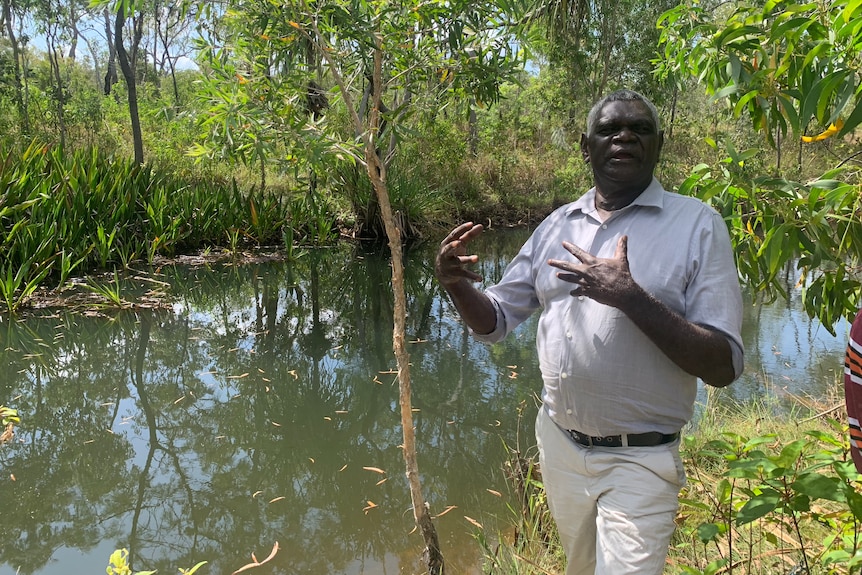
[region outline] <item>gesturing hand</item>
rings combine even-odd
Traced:
[[[595,257],[574,244],[563,242],[563,247],[573,255],[579,262],[548,259],[548,264],[561,270],[556,277],[574,284],[578,287],[570,292],[574,296],[586,296],[600,303],[620,308],[638,287],[631,276],[627,256],[627,235],[619,238],[613,258],[607,259]]]
[[[443,286],[455,284],[463,279],[467,279],[476,282],[482,281],[482,277],[465,266],[478,262],[478,255],[467,255],[466,247],[469,242],[479,236],[483,230],[483,225],[469,222],[456,227],[441,243],[435,261],[435,275]]]

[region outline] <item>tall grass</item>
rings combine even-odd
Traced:
[[[34,143],[22,151],[0,149],[0,308],[13,312],[26,305],[29,297],[39,288],[63,289],[73,274],[96,270],[109,271],[127,268],[133,261],[151,263],[157,258],[207,247],[229,247],[235,250],[247,245],[277,245],[286,239],[317,242],[321,234],[328,242],[335,229],[324,202],[317,203],[313,214],[297,209],[292,199],[257,190],[244,191],[234,182],[202,179],[190,182],[150,165],[135,165],[131,160],[114,158],[93,149],[64,154],[60,149]],[[299,219],[308,217],[319,223],[310,225]]]

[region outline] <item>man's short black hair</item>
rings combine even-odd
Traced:
[[[660,132],[660,123],[658,111],[654,104],[647,98],[641,94],[635,91],[626,89],[621,89],[608,94],[595,103],[588,114],[586,131],[587,137],[592,136],[595,122],[600,112],[608,103],[618,101],[639,101],[645,104],[650,111],[657,132]]]

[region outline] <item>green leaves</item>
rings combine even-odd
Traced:
[[[862,122],[862,112],[859,108],[862,85],[857,72],[858,60],[862,51],[862,27],[859,23],[860,6],[857,0],[834,0],[822,6],[816,3],[769,2],[764,5],[740,3],[726,19],[715,19],[696,4],[682,4],[663,14],[658,23],[664,48],[664,59],[658,63],[657,73],[663,77],[676,73],[691,74],[705,83],[707,91],[717,100],[728,99],[736,115],[747,114],[754,128],[760,131],[773,146],[778,135],[785,136],[791,131],[798,138],[814,123],[825,127],[839,118],[845,118],[840,135],[847,134]]]
[[[794,549],[801,553],[806,565],[818,556],[825,566],[849,568],[862,562],[862,548],[857,534],[861,495],[855,489],[860,476],[847,458],[848,444],[846,426],[833,421],[834,434],[823,431],[806,432],[803,438],[784,444],[773,434],[748,438],[728,431],[701,447],[686,442],[686,450],[697,452],[696,470],[702,474],[703,458],[726,462],[726,466],[716,471],[718,476],[708,504],[681,498],[681,504],[707,517],[692,533],[703,544],[715,544],[717,549],[727,549],[727,555],[711,563],[702,573],[714,572],[714,566],[730,557],[739,565],[744,552],[733,549],[747,544],[757,548],[759,557],[769,555],[767,543],[777,549]],[[809,548],[812,533],[828,533],[821,550]],[[764,541],[748,539],[755,531]]]
[[[783,272],[795,268],[801,274],[797,286],[802,289],[803,307],[809,316],[818,318],[826,329],[834,335],[834,327],[842,317],[851,317],[858,309],[860,283],[855,273],[862,250],[862,224],[857,215],[860,204],[859,187],[842,181],[844,170],[829,170],[809,182],[798,182],[786,178],[754,175],[748,165],[757,162],[762,151],[754,148],[740,151],[730,142],[726,142],[722,151],[724,156],[716,170],[705,164],[698,165],[680,187],[680,193],[696,196],[713,205],[726,219],[736,254],[738,270],[743,282],[770,299],[788,294]]]

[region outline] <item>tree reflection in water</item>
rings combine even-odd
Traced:
[[[69,567],[56,561],[71,549],[80,554],[86,572],[101,573],[107,563],[104,541],[112,548],[128,547],[133,568],[173,572],[206,559],[211,573],[229,572],[249,562],[251,553],[264,558],[277,540],[281,549],[265,572],[314,574],[415,572],[423,544],[413,525],[403,463],[391,340],[392,308],[386,255],[348,248],[309,252],[296,263],[160,269],[159,279],[170,283],[175,302],[173,312],[129,312],[110,317],[57,316],[3,324],[0,403],[17,408],[22,418],[17,440],[0,451],[0,497],[4,511],[0,529],[0,564],[22,573],[67,573]],[[433,513],[457,506],[438,520],[443,550],[451,567],[462,573],[477,572],[481,552],[465,515],[482,522],[491,537],[508,519],[504,500],[488,491],[507,492],[502,474],[503,442],[514,443],[519,427],[530,428],[532,415],[519,416],[519,404],[533,410],[537,376],[529,336],[494,349],[472,343],[441,296],[431,272],[428,247],[409,253],[407,282],[409,325],[420,471]],[[486,262],[486,276],[503,272]]]

